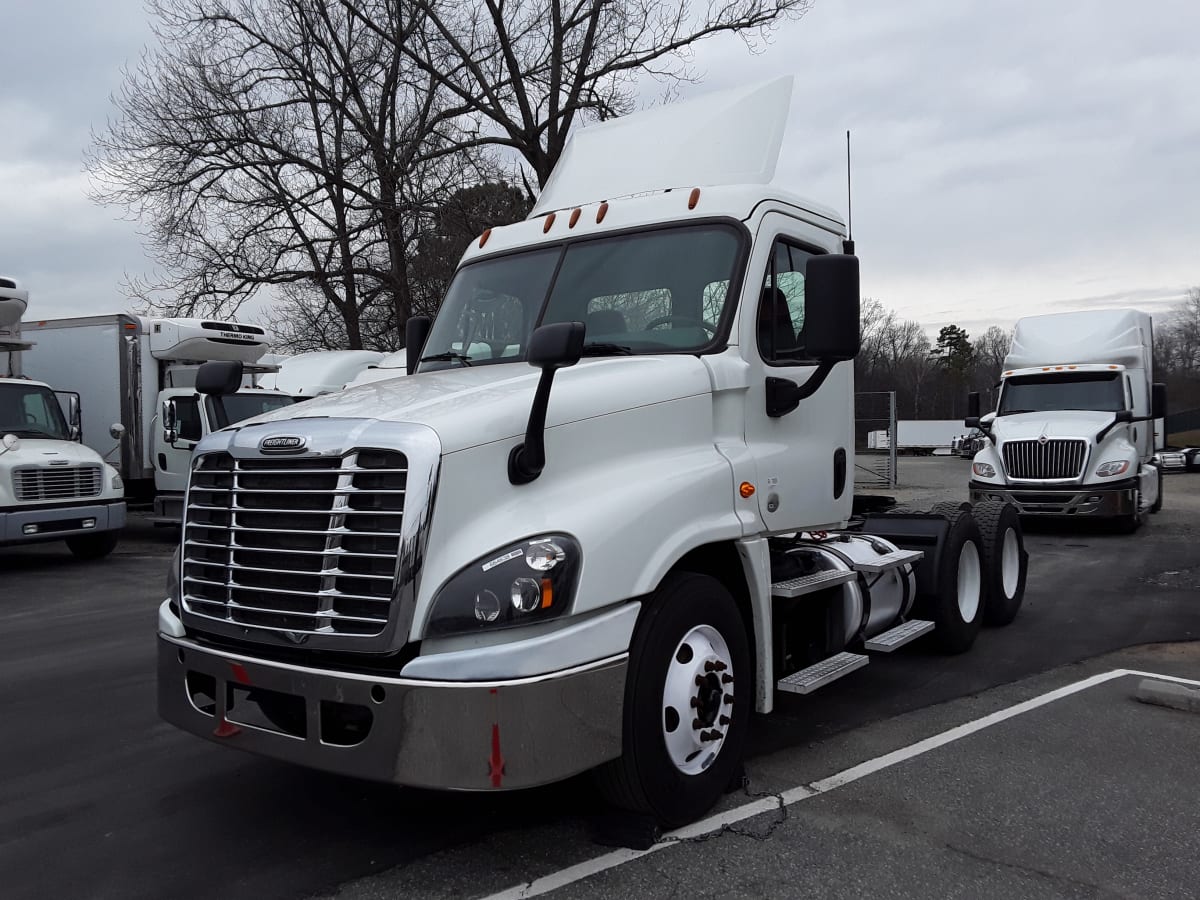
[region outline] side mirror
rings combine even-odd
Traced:
[[[82,441],[81,405],[79,393],[70,391],[56,391],[55,393],[68,424],[69,439],[78,442]]]
[[[966,416],[964,420],[964,426],[969,429],[978,429],[982,430],[982,423],[980,417],[977,415]]]
[[[215,396],[224,396],[234,394],[240,389],[243,376],[243,365],[241,361],[209,361],[201,365],[196,376],[195,388],[200,393]]]
[[[586,328],[583,322],[568,322],[544,325],[534,330],[529,343],[528,362],[542,370],[531,409],[524,443],[516,445],[510,453],[508,461],[509,482],[515,485],[528,483],[539,477],[545,465],[544,431],[549,397],[554,374],[558,369],[575,365],[582,357]]]
[[[1151,417],[1155,419],[1165,418],[1167,411],[1167,386],[1163,383],[1154,383],[1152,386],[1152,406]]]
[[[412,375],[418,366],[432,323],[429,316],[412,316],[406,321],[405,336],[406,362],[407,374]]]
[[[973,418],[978,419],[980,415],[980,394],[977,392],[969,392],[967,396],[967,414],[968,418]]]
[[[119,440],[123,438],[126,432],[125,427],[120,423],[114,423],[109,429],[110,436],[117,440]]]
[[[805,316],[804,320],[805,350],[810,357],[819,361],[833,363],[852,359],[858,354],[860,346],[860,306],[859,261],[856,256],[839,254],[813,256],[807,261],[805,275]]]
[[[177,442],[178,438],[177,425],[177,410],[174,400],[168,399],[163,401],[161,417],[162,418],[163,440],[167,443],[173,445]]]
[[[1125,423],[1132,422],[1134,418],[1133,412],[1129,410],[1120,410],[1115,413],[1114,420],[1117,423]]]

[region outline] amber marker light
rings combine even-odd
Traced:
[[[599,206],[596,217],[596,223],[600,224],[604,219],[608,210],[609,205],[607,201],[603,201]]]
[[[689,196],[688,209],[691,210],[697,206],[700,196],[700,189],[698,188],[693,188]]]
[[[553,597],[552,580],[544,577],[541,581],[541,608],[548,608],[552,607]]]
[[[751,482],[742,482],[739,488],[740,495],[743,499],[747,499],[754,495],[756,488]]]
[[[555,213],[552,212],[546,217],[543,228],[543,232],[547,233],[553,225],[555,218]]]
[[[580,207],[573,210],[569,219],[569,228],[573,229],[579,220],[581,213]]]

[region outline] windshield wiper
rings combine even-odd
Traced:
[[[630,347],[613,343],[593,342],[584,344],[582,352],[582,356],[600,356],[623,355],[632,355],[633,351]]]
[[[998,415],[1006,415],[1023,414],[1027,413],[1038,412],[1036,410],[1022,409],[1013,409],[1009,410],[1005,410]]]
[[[421,357],[418,362],[437,361],[457,361],[468,367],[471,365],[470,361],[471,357],[452,351],[448,351]]]
[[[8,433],[12,433],[19,437],[35,438],[42,437],[54,440],[64,439],[59,436],[38,429],[24,428],[22,429],[13,429]],[[4,428],[0,428],[0,433],[6,432]]]

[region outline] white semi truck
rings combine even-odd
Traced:
[[[83,401],[82,437],[84,445],[107,451],[109,422],[123,423],[127,437],[121,444],[118,465],[130,497],[142,503],[153,501],[153,520],[162,524],[180,523],[192,449],[203,436],[218,427],[211,404],[205,403],[193,386],[200,363],[211,360],[242,360],[248,374],[235,397],[227,398],[226,409],[231,421],[238,421],[295,402],[290,395],[253,388],[255,376],[275,367],[255,365],[269,349],[270,335],[258,325],[184,318],[151,318],[125,313],[29,322],[25,333],[37,342],[38,350],[25,365],[29,373],[51,383],[70,385],[78,390]]]
[[[309,398],[341,390],[364,374],[372,372],[387,356],[384,352],[361,350],[326,350],[309,352],[281,358],[278,362],[278,372],[263,376],[260,382],[262,387],[281,391],[299,399]]]
[[[195,448],[182,542],[159,615],[159,711],[169,722],[220,744],[343,774],[429,788],[490,791],[547,784],[593,768],[606,797],[669,826],[707,811],[739,770],[751,712],[771,713],[780,692],[806,694],[927,632],[949,653],[970,648],[983,620],[1009,622],[1021,603],[1026,563],[1018,518],[1007,504],[852,519],[853,360],[859,345],[858,266],[838,215],[771,183],[792,89],[790,79],[617,119],[576,133],[528,221],[486,230],[466,251],[435,322],[413,319],[406,335],[410,375],[348,388],[210,435]],[[198,385],[215,399],[239,384],[236,363],[209,363]]]
[[[1162,473],[1152,462],[1156,447],[1154,421],[1165,415],[1165,386],[1153,383],[1153,336],[1151,316],[1133,309],[1111,309],[1025,317],[1017,322],[1011,351],[1005,359],[996,409],[979,418],[978,395],[970,396],[971,415],[965,424],[979,427],[988,439],[972,460],[971,500],[1002,500],[1015,504],[1022,515],[1038,516],[1112,518],[1128,532],[1137,529],[1147,513],[1158,511],[1162,502]]]
[[[114,549],[127,516],[122,482],[118,472],[91,449],[79,443],[80,427],[78,394],[54,391],[49,384],[22,377],[23,358],[33,345],[21,336],[21,319],[28,306],[28,293],[13,279],[0,276],[0,546],[63,540],[74,555],[89,559],[103,557]],[[121,437],[120,425],[111,425],[108,434],[110,447]]]

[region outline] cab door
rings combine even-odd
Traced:
[[[166,391],[159,395],[158,414],[151,426],[154,437],[153,453],[156,489],[160,492],[182,493],[186,488],[192,451],[206,431],[202,404],[198,395],[184,391],[176,392]],[[175,428],[172,436],[164,427],[166,422],[165,407],[167,403],[173,403],[175,411]]]
[[[750,370],[745,427],[747,445],[756,463],[758,509],[768,532],[776,533],[841,526],[849,517],[852,503],[853,461],[853,361],[820,364],[807,353],[806,333],[820,322],[806,322],[805,275],[809,259],[840,249],[840,237],[801,220],[770,212],[759,226],[739,319],[740,344]],[[779,401],[815,387],[821,385],[787,409]]]

